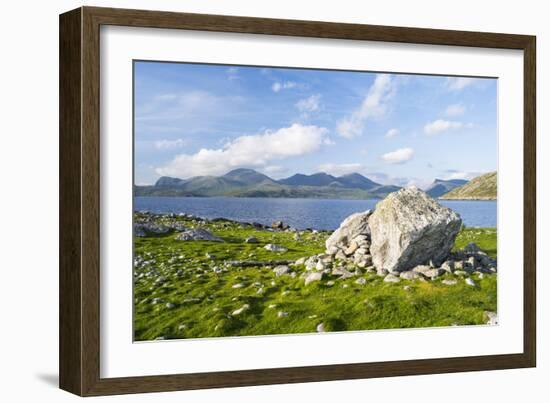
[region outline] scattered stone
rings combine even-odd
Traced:
[[[279,318],[288,316],[289,314],[288,312],[280,311],[277,314],[277,315]]]
[[[457,284],[457,280],[455,279],[444,279],[443,281],[442,279],[442,284],[450,286],[455,285]]]
[[[366,279],[361,277],[362,278],[358,278],[355,282],[357,284],[362,285],[366,284],[367,280],[366,282]]]
[[[271,309],[278,307],[277,306],[277,304],[271,304],[267,307]]]
[[[244,304],[242,307],[232,312],[232,315],[235,316],[239,315],[244,312],[248,310],[249,310],[250,307],[249,304]]]
[[[322,333],[322,332],[326,332],[325,328],[324,323],[321,323],[317,325],[316,330],[317,332]]]
[[[175,308],[175,304],[173,303],[167,303],[166,306],[167,309],[171,309]]]
[[[445,261],[441,266],[441,269],[445,271],[445,272],[452,273],[455,267],[454,265],[454,261],[450,260],[447,260],[449,261]]]
[[[384,279],[384,282],[393,283],[398,283],[400,280],[400,278],[390,273],[391,274],[387,274]]]
[[[287,274],[289,274],[291,270],[289,266],[283,265],[278,265],[280,266],[276,266],[273,270],[275,274],[278,277]]]
[[[409,187],[390,194],[382,201],[378,203],[376,209],[368,221],[371,234],[371,242],[370,250],[374,264],[379,269],[383,268],[391,271],[405,271],[419,265],[427,263],[431,260],[437,264],[447,257],[453,245],[462,223],[460,216],[452,210],[441,205],[422,191],[415,187]]]
[[[403,287],[403,290],[408,291],[409,291],[411,290],[411,286],[409,285],[407,285]]]
[[[275,252],[287,252],[287,249],[281,246],[273,244],[268,244],[264,246],[264,249]]]
[[[335,283],[333,280],[329,280],[331,281],[327,281],[326,285],[329,287],[333,286]]]
[[[467,275],[468,273],[466,271],[460,270],[455,270],[454,273],[456,276],[460,276],[462,277]]]
[[[307,258],[305,257],[303,257],[299,259],[294,262],[295,265],[303,265],[305,262]]]
[[[259,242],[259,240],[255,237],[249,237],[245,239],[245,243],[252,244],[260,243]]]
[[[305,278],[305,284],[306,286],[311,283],[313,282],[320,281],[323,277],[324,272],[310,272]]]
[[[428,270],[423,273],[423,275],[433,280],[438,277],[445,272],[443,269],[435,268],[431,268],[433,269]]]
[[[496,312],[494,312],[487,311],[485,314],[487,321],[486,323],[489,325],[498,325],[498,316]]]
[[[475,287],[476,285],[476,284],[473,279],[472,279],[469,277],[465,279],[465,283],[470,286]]]
[[[399,277],[406,280],[414,280],[418,279],[421,275],[418,273],[414,271],[406,271],[400,273]]]
[[[471,242],[464,247],[464,252],[469,253],[476,253],[481,252],[481,248],[476,244],[472,242]]]
[[[245,287],[244,286],[244,284],[240,283],[236,283],[238,284],[234,284],[232,287],[233,289],[237,289]]]
[[[175,240],[188,241],[206,241],[221,242],[225,242],[220,238],[215,236],[209,231],[205,229],[201,228],[195,229],[189,229],[182,232],[176,236]]]
[[[322,261],[324,260],[320,260],[316,263],[315,268],[318,271],[322,271],[326,269],[326,264]]]

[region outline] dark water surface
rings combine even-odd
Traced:
[[[134,207],[136,211],[145,210],[157,213],[186,213],[208,218],[215,218],[222,217],[239,221],[269,224],[276,220],[280,220],[298,229],[311,228],[332,230],[337,228],[344,218],[354,213],[374,208],[379,199],[361,200],[296,199],[292,198],[239,198],[217,197],[134,197]],[[456,211],[461,216],[465,226],[492,227],[497,227],[497,201],[438,201],[442,204]]]

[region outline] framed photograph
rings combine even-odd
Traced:
[[[83,396],[534,367],[536,362],[535,287],[536,188],[535,117],[535,36],[84,7],[60,15],[60,388]]]

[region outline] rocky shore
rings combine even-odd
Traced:
[[[480,240],[485,245],[494,236],[496,249],[496,231],[463,229],[460,216],[417,189],[407,188],[391,194],[377,205],[376,209],[354,214],[345,219],[336,231],[298,230],[278,220],[269,226],[256,223],[242,223],[220,218],[211,220],[185,214],[158,214],[139,212],[134,216],[135,256],[134,268],[136,315],[136,339],[172,338],[342,330],[458,325],[465,324],[497,323],[496,308],[496,284],[497,262],[495,254],[472,241]],[[199,321],[201,315],[207,315],[207,320]]]

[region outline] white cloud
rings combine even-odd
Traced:
[[[463,77],[448,77],[445,83],[446,87],[451,91],[459,91],[471,85],[475,82],[475,78]]]
[[[477,176],[481,175],[481,172],[465,171],[451,170],[447,170],[447,175],[443,175],[443,179],[447,180],[458,179],[463,179],[470,180]]]
[[[325,163],[327,164],[322,164],[317,167],[317,170],[323,172],[333,175],[337,176],[364,171],[366,167],[362,164],[358,163],[334,164],[335,163]]]
[[[282,82],[277,82],[273,83],[272,88],[271,86],[272,91],[276,92],[276,93],[284,89],[289,89],[293,88],[297,86],[297,83],[290,81],[286,81]]]
[[[399,134],[399,130],[395,128],[392,128],[387,131],[385,135],[386,138],[390,138],[394,137]]]
[[[411,148],[403,148],[385,154],[381,157],[386,163],[395,164],[402,164],[408,161],[412,158],[414,154],[414,150]]]
[[[320,149],[325,142],[328,132],[326,128],[315,126],[305,126],[298,124],[294,124],[289,127],[254,135],[244,135],[236,138],[219,149],[202,149],[194,154],[182,154],[178,155],[166,165],[156,169],[156,173],[163,176],[172,176],[184,178],[202,175],[219,175],[224,174],[232,169],[241,167],[260,168],[269,166],[272,161],[311,153]]]
[[[448,116],[453,117],[460,116],[464,114],[466,108],[461,104],[454,104],[450,105],[446,108],[445,113]]]
[[[162,139],[164,140],[159,140],[154,142],[154,145],[156,149],[163,150],[171,149],[180,148],[186,145],[187,141],[182,139],[170,140]]]
[[[465,126],[462,122],[439,119],[432,122],[428,123],[424,126],[424,130],[425,134],[429,135],[429,136],[438,134],[445,131],[463,128]]]
[[[375,79],[366,96],[360,106],[348,116],[339,121],[337,125],[337,131],[340,136],[351,139],[362,134],[365,123],[367,119],[380,117],[387,113],[389,100],[393,97],[395,90],[395,85],[390,75],[384,74],[378,74]]]
[[[298,110],[302,112],[314,112],[319,110],[320,108],[320,103],[321,95],[317,94],[315,95],[311,95],[310,97],[299,100],[295,105]]]

